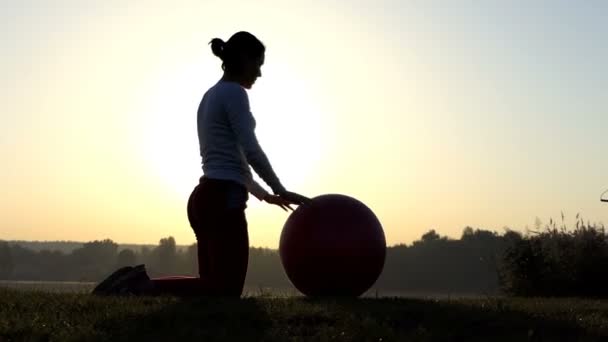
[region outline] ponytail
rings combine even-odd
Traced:
[[[210,41],[210,43],[213,54],[223,60],[224,60],[224,49],[226,44],[222,39],[218,38],[215,38]]]

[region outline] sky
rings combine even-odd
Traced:
[[[120,243],[157,243],[161,237],[174,236],[179,245],[196,241],[186,216],[186,201],[202,173],[196,129],[196,111],[203,93],[221,77],[221,61],[212,54],[208,42],[216,37],[226,40],[241,29],[255,34],[267,47],[263,76],[249,92],[258,138],[285,188],[311,197],[334,192],[355,197],[372,209],[383,225],[388,245],[413,242],[430,229],[457,239],[465,226],[504,232],[505,227],[524,232],[539,219],[544,222],[565,216],[565,223],[573,228],[577,213],[593,223],[608,223],[608,205],[598,199],[608,187],[608,116],[605,94],[608,90],[608,20],[608,4],[604,1],[451,1],[271,0],[174,1],[0,0],[0,104],[0,239],[89,241],[108,238]],[[250,245],[276,248],[287,213],[250,195],[247,211]]]

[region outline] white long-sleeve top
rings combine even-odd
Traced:
[[[269,193],[253,179],[249,164],[265,183],[269,185],[275,194],[285,190],[274,171],[255,134],[256,122],[251,112],[247,92],[239,83],[220,80],[204,94],[197,112],[197,125],[203,173],[207,177],[217,179],[232,180],[245,185],[249,192],[261,200]]]

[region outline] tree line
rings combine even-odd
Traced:
[[[410,245],[403,244],[388,247],[384,270],[372,290],[397,293],[494,295],[499,294],[530,296],[605,296],[608,290],[604,285],[607,278],[605,270],[608,265],[608,241],[603,225],[586,223],[577,215],[576,227],[569,229],[551,220],[548,225],[523,233],[507,229],[501,234],[493,231],[464,227],[460,239],[451,239],[431,229]],[[144,263],[152,277],[168,275],[197,275],[197,250],[196,243],[180,249],[172,236],[160,240],[157,246],[136,249],[122,248],[110,239],[87,242],[69,252],[45,249],[36,251],[16,243],[0,242],[0,279],[50,281],[99,281],[119,267]],[[264,248],[251,248],[246,286],[291,289],[291,285],[283,270],[277,250]]]

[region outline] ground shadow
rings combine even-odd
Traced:
[[[499,300],[479,301],[463,301],[386,298],[379,299],[309,298],[302,297],[292,298],[251,297],[240,299],[219,299],[199,298],[178,300],[150,313],[118,317],[98,322],[96,327],[103,336],[115,341],[150,340],[250,341],[274,341],[297,340],[313,341],[326,340],[353,341],[531,341],[599,341],[607,338],[604,331],[581,326],[574,320],[557,313],[536,313],[520,311],[509,307]]]
[[[249,341],[260,341],[270,322],[265,311],[261,309],[258,302],[251,298],[209,298],[201,297],[178,299],[171,304],[163,305],[160,309],[144,314],[140,313],[118,317],[114,316],[107,320],[99,322],[96,328],[101,335],[113,341],[156,341],[160,340],[175,341],[191,341],[195,338],[199,341],[230,341],[234,340]]]
[[[605,341],[608,336],[607,332],[600,329],[592,330],[584,328],[568,317],[557,313],[545,312],[532,314],[532,310],[528,312],[507,307],[508,300],[494,298],[486,301],[477,299],[471,300],[452,300],[387,298],[381,299],[362,298],[357,301],[339,298],[331,300],[319,298],[303,300],[322,305],[334,306],[334,311],[343,311],[361,319],[373,321],[378,328],[378,333],[385,331],[392,332],[381,340],[410,341]]]

